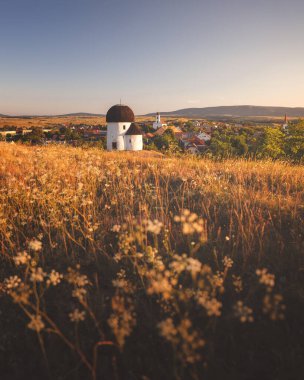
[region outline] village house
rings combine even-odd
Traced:
[[[211,140],[211,136],[205,132],[201,131],[203,132],[200,132],[197,136],[198,138],[205,141],[206,143],[206,141],[210,141]]]
[[[174,133],[175,137],[180,138],[182,138],[181,137],[183,133],[180,128],[176,127],[172,125],[172,126],[165,125],[160,128],[154,133],[155,136],[159,135],[160,136],[164,134],[166,130],[170,129]]]

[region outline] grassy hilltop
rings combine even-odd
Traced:
[[[0,231],[1,267],[0,369],[1,379],[85,379],[167,380],[180,379],[303,379],[304,322],[304,167],[281,162],[236,160],[214,161],[205,159],[148,157],[140,154],[102,152],[96,149],[84,149],[58,146],[32,147],[0,143]]]

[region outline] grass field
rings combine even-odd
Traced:
[[[82,116],[84,117],[78,116],[61,116],[63,117],[53,116],[55,117],[49,116],[51,117],[8,117],[10,118],[4,117],[0,117],[0,129],[6,126],[10,126],[27,128],[40,127],[49,127],[58,124],[63,124],[67,125],[71,124],[76,125],[83,124],[92,125],[105,124],[105,117],[90,117]]]
[[[33,147],[0,143],[0,240],[1,260],[0,379],[124,379],[129,380],[246,379],[302,379],[304,375],[303,351],[304,347],[304,167],[280,162],[234,160],[216,161],[191,158],[156,157],[139,154],[102,152],[97,149],[84,149],[68,147]]]
[[[94,126],[95,125],[105,125],[106,123],[105,117],[85,116],[58,116],[42,117],[36,116],[38,117],[0,117],[0,129],[1,129],[7,126],[20,127],[27,128],[42,127],[46,128],[55,125],[59,124],[70,125],[70,124],[75,125],[85,124]],[[137,116],[135,121],[140,122],[144,121],[147,122],[151,122],[151,126],[154,121],[155,121],[155,117]],[[178,118],[178,121],[185,122],[189,119]],[[162,118],[164,124],[168,118]]]

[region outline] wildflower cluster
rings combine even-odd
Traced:
[[[270,290],[271,289],[275,286],[275,277],[273,274],[269,273],[267,269],[265,268],[261,268],[263,269],[258,269],[257,268],[256,273],[259,278],[259,282],[264,285]]]
[[[14,261],[16,265],[24,265],[28,263],[31,259],[31,256],[25,251],[21,252],[20,252],[14,257]]]
[[[256,273],[259,279],[259,283],[266,286],[266,293],[263,299],[263,303],[262,310],[264,314],[268,316],[271,320],[283,320],[285,316],[284,313],[286,307],[283,303],[283,296],[280,294],[274,293],[275,281],[275,275],[268,272],[266,268],[256,270]]]
[[[264,297],[263,300],[263,313],[269,316],[270,319],[274,321],[277,320],[283,320],[285,317],[285,311],[286,307],[283,303],[283,296],[280,294],[267,293]]]
[[[50,286],[51,285],[56,286],[62,281],[63,277],[64,276],[60,273],[54,270],[52,270],[51,273],[48,274],[47,284]]]
[[[31,329],[37,332],[38,334],[45,326],[45,325],[40,315],[39,314],[37,315],[31,315],[31,317],[30,321],[27,326]]]
[[[191,257],[189,257],[185,254],[182,255],[174,255],[173,260],[170,264],[170,268],[174,273],[179,274],[185,271],[189,272],[193,278],[196,278],[198,274],[202,272],[206,273],[210,273],[211,269],[208,265],[203,267],[202,263],[198,260]]]
[[[253,311],[250,307],[244,305],[243,301],[240,300],[235,304],[234,309],[234,313],[237,318],[243,323],[248,322],[254,322]]]
[[[156,219],[152,220],[154,221],[150,220],[145,220],[144,223],[146,226],[147,231],[152,233],[156,235],[159,235],[163,226],[163,223],[162,223]]]
[[[166,340],[172,344],[176,353],[180,360],[183,365],[193,364],[198,361],[202,359],[202,355],[201,350],[205,345],[205,341],[193,327],[192,322],[187,318],[182,319],[179,323],[175,324],[172,318],[168,318],[158,324],[161,336],[163,336]]]
[[[223,259],[223,264],[226,270],[227,269],[228,269],[232,267],[233,265],[233,260],[227,256],[226,255]]]
[[[77,308],[70,313],[69,312],[69,317],[72,323],[73,322],[77,322],[75,323],[86,320],[85,319],[85,311],[81,311]]]
[[[87,291],[86,286],[90,284],[90,283],[87,276],[79,272],[80,266],[78,265],[77,264],[76,269],[69,267],[68,270],[66,277],[67,282],[70,283],[73,287],[72,295],[73,297],[78,299],[80,302],[84,302],[84,299],[87,293]]]
[[[37,267],[33,266],[31,269],[31,273],[30,280],[33,282],[43,282],[45,277],[46,277],[46,274],[41,267]]]
[[[221,312],[222,304],[219,300],[214,297],[207,291],[198,291],[196,298],[198,304],[204,307],[208,316],[210,317],[213,316],[217,317],[221,316]]]
[[[197,214],[196,213],[192,213],[187,209],[184,210],[183,209],[180,216],[176,216],[174,217],[174,221],[178,223],[181,223],[182,227],[182,233],[185,235],[191,235],[195,233],[202,235],[207,241],[206,235],[207,237],[206,226],[206,221],[203,219],[199,218]]]
[[[172,278],[171,275],[170,271],[167,270],[162,273],[159,273],[158,270],[151,270],[149,274],[150,279],[148,288],[147,289],[147,294],[151,295],[154,294],[159,295],[166,300],[170,298],[175,284],[176,286],[177,282],[176,278]]]
[[[29,285],[22,283],[20,285],[12,290],[9,290],[8,293],[11,297],[15,303],[21,304],[24,305],[28,305],[30,297],[33,292]]]
[[[116,294],[112,297],[111,304],[112,312],[108,320],[108,325],[110,326],[115,337],[118,345],[122,350],[124,346],[126,339],[132,332],[136,324],[136,317],[134,301],[131,295],[133,291],[132,285],[127,281],[125,271],[121,270],[118,274],[116,279],[113,280],[113,284],[116,289]]]
[[[12,290],[13,289],[18,288],[21,283],[21,279],[18,276],[14,275],[15,276],[10,276],[10,277],[5,279],[4,283],[4,287],[8,292]]]
[[[29,241],[28,245],[29,249],[35,252],[38,252],[42,250],[42,242],[39,240],[35,238],[33,238],[33,239]]]

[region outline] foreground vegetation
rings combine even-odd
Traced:
[[[0,143],[0,228],[1,270],[0,367],[1,379],[47,378],[56,379],[212,379],[302,379],[304,374],[303,354],[304,344],[304,241],[304,167],[277,162],[234,160],[216,161],[191,158],[148,158],[139,153],[108,153],[97,150],[63,147],[31,147]]]

